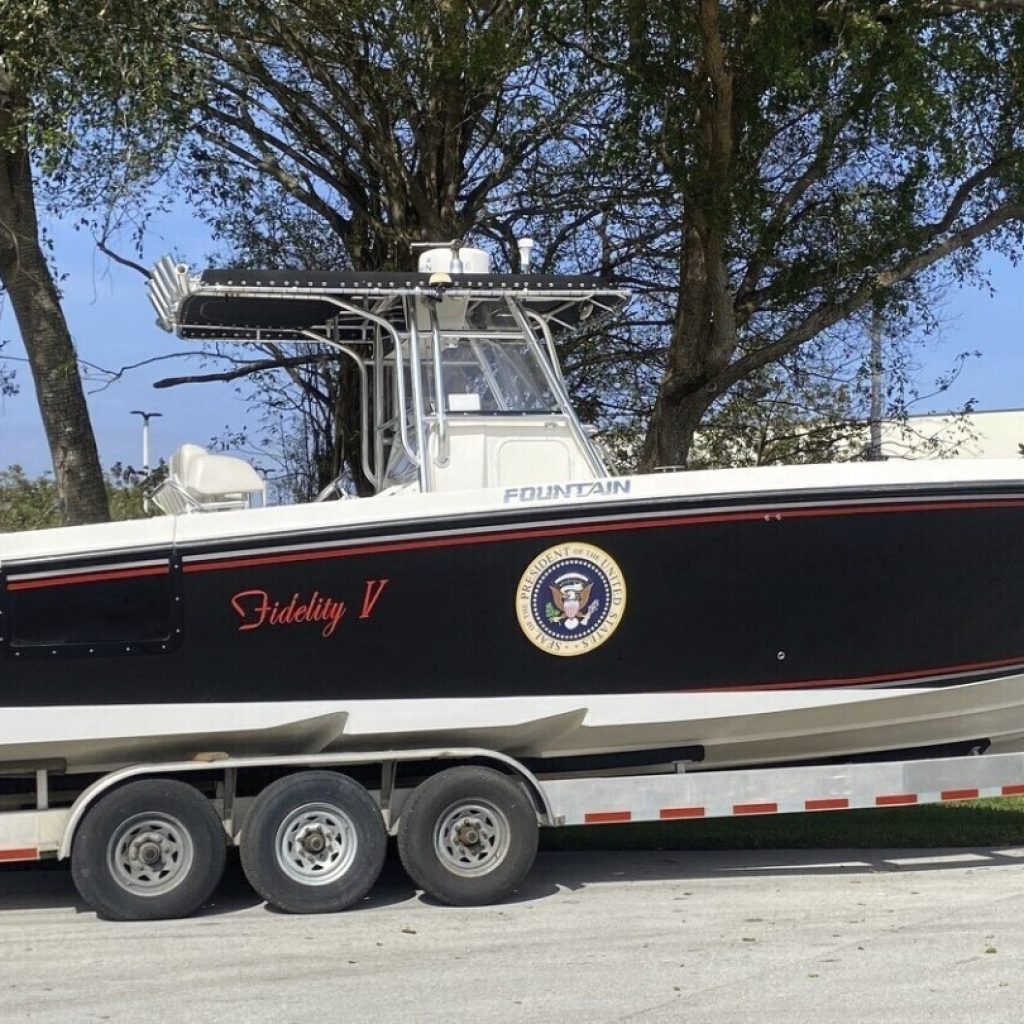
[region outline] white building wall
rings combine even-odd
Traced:
[[[934,415],[909,417],[906,423],[887,422],[882,425],[882,453],[889,458],[1021,458],[1020,444],[1024,444],[1024,409],[977,412],[960,417]]]

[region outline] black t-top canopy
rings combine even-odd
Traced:
[[[498,312],[505,307],[505,297],[514,294],[523,305],[549,320],[553,332],[571,330],[593,313],[608,313],[626,301],[627,293],[596,277],[535,275],[477,274],[451,275],[447,282],[438,284],[437,275],[414,273],[226,269],[204,271],[175,309],[174,325],[182,338],[252,338],[258,334],[268,339],[302,338],[304,330],[322,333],[333,320],[333,335],[341,340],[364,338],[368,320],[358,312],[384,309],[384,315],[402,330],[400,302],[388,308],[387,298],[418,294],[467,299],[471,307]],[[330,298],[357,308],[356,312],[342,310]]]

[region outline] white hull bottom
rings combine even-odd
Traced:
[[[1024,750],[1024,675],[936,689],[590,695],[510,698],[88,706],[4,709],[0,715],[0,763],[61,759],[71,772],[99,771],[146,761],[189,758],[205,753],[278,754],[439,746],[480,746],[523,757],[564,756],[698,745],[705,747],[705,761],[687,768],[712,769],[807,760],[989,739],[992,753]]]

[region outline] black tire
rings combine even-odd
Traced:
[[[87,814],[74,836],[71,858],[72,877],[81,897],[103,918],[122,921],[178,918],[190,915],[210,898],[222,877],[226,859],[226,835],[221,821],[204,795],[184,782],[167,779],[134,781],[101,798]]]
[[[399,826],[398,851],[409,877],[427,894],[444,903],[459,906],[487,905],[502,900],[518,886],[534,863],[538,841],[538,823],[534,806],[524,790],[508,777],[492,769],[475,767],[455,767],[428,778],[413,792],[403,810]]]
[[[370,794],[352,779],[330,771],[310,772],[283,777],[264,789],[254,801],[242,829],[240,844],[241,863],[251,885],[267,903],[287,913],[323,913],[343,910],[365,897],[379,876],[386,856],[387,835],[381,814]]]

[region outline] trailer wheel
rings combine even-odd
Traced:
[[[272,906],[289,913],[319,913],[343,910],[365,897],[378,878],[385,860],[387,837],[381,813],[369,793],[354,780],[333,772],[307,772],[281,778],[262,791],[253,803],[242,830],[240,846],[242,866],[252,887]]]
[[[517,784],[496,770],[476,767],[455,767],[436,774],[422,783],[409,798],[401,817],[398,838],[399,855],[408,874],[427,894],[446,904],[462,906],[483,905],[500,901],[518,886],[534,862],[538,841],[537,815],[529,798]]]
[[[104,918],[115,920],[153,920],[189,916],[211,897],[223,874],[226,857],[226,836],[220,819],[202,793],[186,783],[166,778],[132,782],[102,798],[87,814],[74,837],[71,859],[72,876],[80,896]]]

